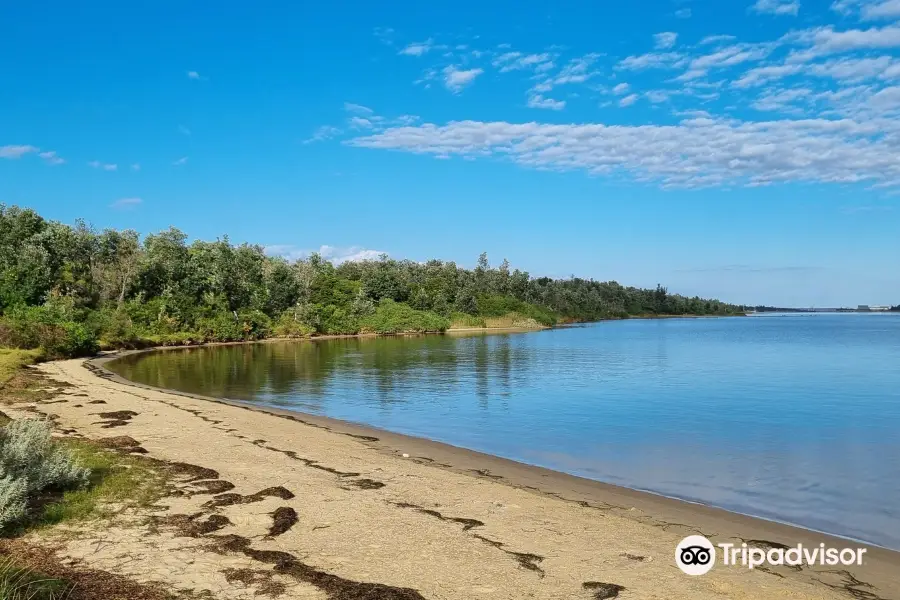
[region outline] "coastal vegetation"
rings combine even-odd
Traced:
[[[0,404],[26,416],[14,419],[0,411],[0,600],[93,600],[111,598],[133,598],[143,600],[161,600],[171,597],[163,593],[153,593],[111,574],[63,564],[38,544],[32,543],[24,534],[40,529],[50,529],[59,524],[75,525],[99,517],[108,517],[131,507],[142,508],[152,505],[167,493],[169,478],[180,467],[146,458],[134,452],[146,452],[130,437],[120,436],[94,441],[52,435],[54,416],[41,412],[41,405],[58,402],[58,394],[66,388],[26,366],[42,358],[40,351],[0,349]]]
[[[213,242],[188,240],[187,234],[173,228],[141,238],[136,231],[96,230],[79,220],[72,226],[46,219],[27,208],[0,205],[0,346],[41,350],[45,358],[91,355],[99,349],[257,340],[270,337],[303,337],[334,334],[436,332],[456,327],[521,326],[550,326],[559,323],[639,316],[739,314],[743,308],[714,300],[670,294],[664,287],[644,289],[574,277],[569,279],[535,278],[504,261],[494,268],[483,253],[473,270],[440,259],[421,262],[388,258],[332,264],[317,254],[295,261],[267,255],[262,245],[232,244],[226,236]]]

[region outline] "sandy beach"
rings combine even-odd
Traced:
[[[87,363],[80,360],[46,363],[36,367],[51,379],[69,384],[49,409],[61,430],[93,439],[117,436],[133,437],[154,459],[187,463],[210,470],[189,485],[194,492],[167,498],[149,514],[125,514],[108,522],[47,539],[59,557],[174,590],[208,591],[214,598],[251,598],[276,590],[285,598],[432,599],[720,599],[724,598],[877,599],[900,598],[900,553],[869,546],[862,566],[751,569],[718,565],[707,575],[689,578],[673,563],[676,544],[687,535],[702,534],[714,541],[764,545],[856,547],[860,544],[788,526],[575,477],[442,444],[324,418],[283,411],[265,410],[131,384],[102,369],[103,359]],[[111,421],[97,416],[101,412],[130,411]]]

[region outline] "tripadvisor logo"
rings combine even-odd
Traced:
[[[791,547],[767,543],[766,548],[754,547],[747,544],[721,543],[717,545],[722,554],[722,564],[726,566],[739,565],[751,569],[765,565],[810,566],[862,565],[867,548],[829,548],[823,543],[816,546],[806,547],[801,544]],[[706,537],[693,535],[685,538],[677,545],[675,555],[676,564],[684,573],[694,576],[707,574],[716,564],[717,548]]]
[[[697,535],[693,535],[685,538],[677,545],[675,555],[676,563],[681,570],[686,574],[694,576],[705,574],[715,566],[716,550],[712,543],[705,537]]]

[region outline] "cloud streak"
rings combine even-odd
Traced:
[[[757,0],[750,10],[760,14],[767,14],[779,16],[782,15],[789,15],[794,16],[798,15],[800,7],[799,1],[795,0]]]
[[[464,88],[472,84],[476,78],[484,72],[482,68],[460,69],[456,66],[451,65],[444,68],[443,72],[444,80],[444,84],[447,89],[456,94],[460,93]]]
[[[93,160],[87,164],[92,168],[102,170],[110,172],[118,171],[118,165],[113,163],[104,163],[97,160]]]
[[[317,253],[327,260],[335,264],[351,261],[376,260],[387,253],[383,251],[368,249],[359,246],[341,247],[322,245],[316,250],[303,249],[291,244],[277,244],[264,247],[264,252],[270,256],[279,256],[291,261],[306,259],[313,253]]]
[[[475,159],[496,158],[541,170],[578,171],[660,185],[664,187],[695,188],[722,186],[758,186],[789,182],[840,183],[868,182],[879,186],[900,186],[900,160],[895,136],[885,135],[885,126],[900,133],[897,123],[818,119],[784,120],[753,122],[700,117],[685,119],[676,125],[612,126],[601,124],[565,125],[526,123],[459,121],[441,125],[429,123],[414,127],[398,127],[347,141],[354,146],[440,156],[458,156]]]
[[[128,197],[117,200],[110,205],[111,208],[122,210],[123,209],[129,209],[134,208],[142,203],[144,201],[140,198],[136,197]]]

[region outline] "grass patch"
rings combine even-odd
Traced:
[[[451,314],[450,320],[451,322],[450,329],[482,328],[486,327],[485,319],[482,317],[472,315],[465,313],[455,312]]]
[[[0,387],[4,386],[22,367],[37,362],[42,356],[41,350],[27,350],[0,348]]]
[[[484,328],[492,329],[505,328],[516,328],[539,329],[546,327],[545,323],[530,316],[515,312],[511,312],[506,314],[498,316],[475,316],[462,313],[452,313],[450,330],[457,329]]]
[[[111,514],[123,506],[149,506],[165,495],[166,478],[149,464],[147,460],[102,449],[92,443],[79,440],[61,440],[62,444],[66,446],[80,465],[90,469],[91,473],[89,485],[83,489],[66,491],[46,504],[27,524],[28,529],[51,526],[65,521],[82,520]]]
[[[66,597],[69,585],[61,580],[47,577],[29,569],[18,566],[10,557],[0,558],[0,600],[54,600]]]
[[[540,322],[533,318],[528,316],[513,312],[502,316],[494,317],[483,317],[487,328],[515,328],[538,329],[548,327],[544,323]]]

